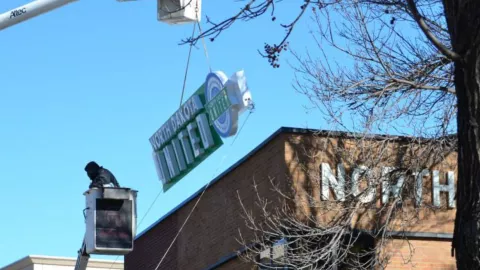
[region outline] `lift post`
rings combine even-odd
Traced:
[[[83,241],[81,249],[78,252],[78,256],[76,262],[76,264],[74,270],[86,270],[90,256],[87,252],[86,254],[86,246],[85,241]]]

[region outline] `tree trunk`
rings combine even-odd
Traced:
[[[476,78],[476,69],[474,64],[469,63],[460,67],[456,66],[455,76],[458,102],[458,172],[457,195],[457,212],[456,216],[454,245],[458,269],[480,269],[479,256],[479,242],[480,220],[479,216],[480,210],[479,194],[480,174],[480,161],[479,157],[480,149],[480,138],[478,120],[480,120],[479,87]],[[476,63],[479,55],[476,52],[475,61]]]
[[[453,50],[462,56],[462,60],[455,62],[455,87],[457,95],[457,104],[458,112],[457,117],[458,131],[458,178],[456,199],[457,203],[457,210],[455,223],[454,238],[452,245],[455,250],[457,269],[480,269],[480,259],[479,255],[480,245],[480,128],[480,7],[479,0],[444,0],[446,17],[451,37]]]

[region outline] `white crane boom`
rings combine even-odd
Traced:
[[[78,0],[36,0],[20,7],[11,10],[4,13],[0,14],[0,30],[4,29],[32,18],[38,15],[48,12],[52,10]]]

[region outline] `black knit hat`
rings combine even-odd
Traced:
[[[92,161],[88,163],[85,167],[85,171],[95,171],[99,169],[100,167],[96,162]]]

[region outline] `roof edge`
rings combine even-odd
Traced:
[[[236,162],[212,180],[207,183],[194,193],[174,208],[165,214],[137,235],[134,240],[136,240],[141,237],[150,230],[162,221],[177,211],[200,194],[207,186],[212,185],[242,164],[280,134],[286,133],[297,134],[315,134],[319,135],[350,138],[357,138],[360,136],[365,137],[365,134],[352,132],[339,131],[302,128],[283,126],[279,128],[248,153],[242,158]],[[400,141],[423,140],[429,141],[427,139],[418,137],[408,136],[391,135],[371,134],[367,134],[367,138],[374,139],[384,139],[388,138]]]
[[[0,270],[3,270],[9,268],[7,267],[12,267],[16,265],[22,269],[31,264],[33,264],[33,262],[30,256],[27,255],[7,265],[0,268]]]
[[[61,265],[74,266],[76,262],[76,258],[72,257],[49,256],[43,255],[28,255],[0,268],[1,269],[7,269],[13,267],[17,267],[18,269],[22,269],[30,265],[34,264],[38,264]],[[125,262],[117,260],[109,260],[89,258],[88,267],[104,268],[119,269],[123,269],[122,267]]]
[[[327,130],[303,128],[287,127],[282,127],[283,133],[306,134],[314,134],[322,136],[342,137],[347,138],[358,138],[360,137],[370,139],[391,139],[395,141],[410,141],[414,140],[421,141],[436,141],[439,139],[422,137],[401,135],[382,134],[376,133],[369,133],[353,132],[333,130]],[[457,135],[456,133],[441,137],[439,138],[448,139],[455,139]]]
[[[165,214],[137,235],[134,240],[136,240],[141,237],[162,221],[177,211],[185,205],[201,194],[206,187],[211,186],[217,182],[221,179],[226,175],[238,167],[256,153],[280,134],[290,132],[294,132],[295,128],[284,127],[280,127],[268,137],[243,157],[236,162],[216,177],[207,183],[194,193],[174,208]],[[300,130],[296,132],[307,132],[305,131],[300,131]]]

